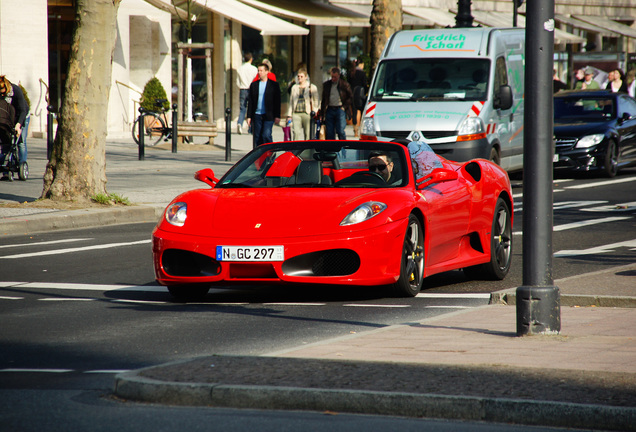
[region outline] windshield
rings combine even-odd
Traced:
[[[378,70],[370,97],[371,101],[401,101],[405,100],[424,101],[456,100],[469,101],[483,101],[487,99],[490,64],[489,60],[479,59],[453,59],[424,58],[420,59],[401,59],[384,61],[378,66]]]
[[[259,146],[236,164],[217,184],[216,188],[296,188],[300,187],[323,188],[386,188],[403,186],[408,183],[408,175],[405,170],[406,164],[405,147],[399,144],[363,141],[359,142],[331,141],[304,141],[300,142],[286,142]]]
[[[554,98],[554,120],[562,123],[575,122],[596,122],[610,120],[616,118],[616,110],[613,98],[588,96],[584,97],[574,96],[572,97],[558,97]]]

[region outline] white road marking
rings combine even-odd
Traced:
[[[478,298],[483,299],[490,299],[490,293],[470,293],[454,294],[432,293],[420,293],[415,296],[418,298],[437,298],[456,299],[460,298],[465,299],[474,299]]]
[[[615,217],[610,217],[594,219],[581,221],[565,224],[557,225],[553,227],[553,232],[565,231],[566,230],[579,228],[598,224],[605,223],[613,222],[621,220],[631,219],[631,216],[625,216],[621,217],[617,216]],[[512,235],[521,235],[524,233],[521,231],[515,231]]]
[[[580,184],[572,186],[566,186],[565,189],[586,189],[588,188],[604,186],[636,181],[636,177],[630,177],[628,178],[618,179],[596,182],[592,183]]]
[[[14,297],[4,296],[0,296],[0,300],[22,300],[25,298],[23,297]]]
[[[23,247],[36,246],[56,244],[63,243],[75,242],[93,240],[93,238],[79,238],[77,239],[64,239],[53,241],[48,241],[31,243],[15,244],[4,245],[0,245],[0,249],[5,248]]]
[[[555,257],[565,257],[586,255],[590,255],[608,253],[612,252],[617,249],[622,247],[631,248],[631,250],[636,250],[636,239],[625,241],[611,244],[603,245],[591,248],[579,250],[565,250],[559,251],[554,254]]]
[[[397,305],[377,304],[343,304],[343,307],[352,307],[373,308],[408,308],[412,306],[410,305]]]
[[[138,300],[118,299],[113,299],[112,302],[119,303],[127,303],[148,304],[166,304],[169,302],[161,301],[150,301]]]
[[[0,372],[21,373],[66,373],[73,372],[73,369],[42,369],[20,368],[8,368],[6,369],[0,369]]]
[[[326,306],[326,303],[298,303],[288,302],[290,303],[284,302],[273,302],[271,303],[263,303],[264,306]]]
[[[112,291],[123,291],[146,292],[166,292],[167,288],[160,286],[148,286],[126,285],[111,285],[91,284],[69,283],[27,282],[0,282],[0,288],[5,287],[28,289],[48,289],[65,290],[88,291],[99,291],[103,292]]]
[[[98,299],[93,298],[40,298],[39,301],[61,302],[64,301],[94,301]]]
[[[105,244],[82,247],[74,248],[60,249],[30,253],[18,254],[14,255],[0,256],[0,259],[12,259],[36,257],[51,255],[57,255],[69,253],[80,252],[105,249],[128,246],[131,246],[151,243],[150,239],[131,242],[126,242]]]

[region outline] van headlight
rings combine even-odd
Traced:
[[[485,127],[483,122],[481,118],[477,117],[468,117],[460,124],[459,128],[457,141],[466,141],[475,140],[479,139],[486,138]]]
[[[364,117],[362,121],[361,129],[360,133],[366,135],[376,135],[375,122],[374,118],[372,117]]]
[[[588,148],[597,145],[601,143],[605,137],[605,135],[603,134],[592,134],[594,135],[589,135],[585,136],[578,140],[576,144],[576,148]]]

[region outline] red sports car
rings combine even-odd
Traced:
[[[192,190],[181,194],[170,203],[151,237],[156,278],[176,299],[194,299],[204,297],[212,285],[226,287],[234,284],[330,284],[363,286],[386,285],[398,296],[414,296],[421,290],[425,276],[460,268],[472,278],[504,279],[509,270],[512,252],[512,193],[508,174],[494,163],[480,159],[462,163],[451,162],[437,155],[424,142],[312,141],[294,141],[260,145],[239,161],[218,181],[210,168],[197,171],[195,178],[208,184],[211,188]]]

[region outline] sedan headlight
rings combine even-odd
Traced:
[[[585,136],[580,139],[579,140],[576,145],[577,148],[588,148],[598,144],[602,142],[606,135],[602,134],[595,134],[593,135],[589,135]]]
[[[346,216],[340,224],[340,226],[344,226],[356,224],[370,219],[375,216],[379,214],[387,208],[387,205],[381,202],[372,201],[363,204],[354,209],[350,214]]]
[[[172,204],[166,209],[165,214],[165,218],[167,222],[175,226],[183,226],[187,217],[187,204],[184,202],[177,202]]]

